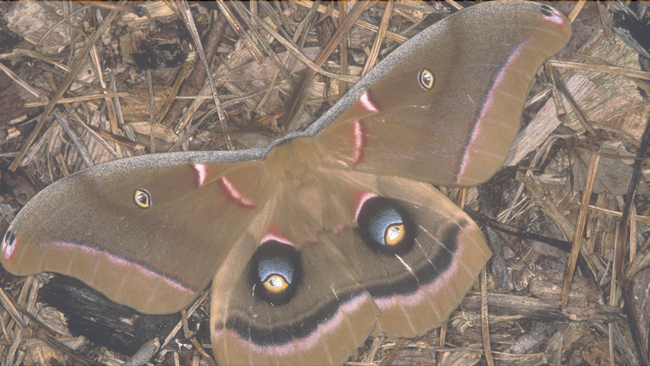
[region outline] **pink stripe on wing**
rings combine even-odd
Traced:
[[[564,18],[554,9],[550,7],[544,7],[544,9],[545,10],[541,13],[544,14],[544,11],[551,13],[550,15],[542,15],[542,19],[547,22],[555,25],[561,28],[565,29],[569,26],[568,25]]]
[[[364,153],[363,149],[365,145],[365,133],[363,125],[361,121],[355,120],[353,123],[353,127],[352,132],[354,149],[352,159],[352,166],[356,165],[362,161]]]
[[[357,200],[355,208],[355,215],[354,217],[355,221],[358,221],[359,216],[361,209],[365,203],[366,201],[379,196],[376,194],[371,192],[367,192],[357,191],[359,192],[355,192],[355,196],[357,196]]]
[[[283,235],[279,233],[279,231],[273,225],[269,228],[268,232],[264,235],[260,241],[260,245],[261,245],[269,241],[276,241],[280,243],[286,244],[291,246],[295,246],[293,242]]]
[[[463,155],[460,161],[460,167],[455,182],[460,184],[468,168],[470,161],[470,152],[477,141],[481,136],[485,127],[485,117],[495,106],[496,95],[495,90],[502,84],[504,79],[510,70],[510,68],[519,57],[524,45],[530,41],[531,37],[527,37],[515,48],[499,71],[495,78],[491,88],[486,97],[482,106],[480,115],[475,122],[471,131],[469,141],[464,150]]]
[[[2,249],[3,255],[7,264],[7,265],[11,265],[14,253],[19,243],[19,240],[17,236],[13,235],[8,238],[5,235],[5,239],[2,244]],[[10,242],[7,241],[13,236],[13,240]],[[12,230],[11,228],[8,230]]]
[[[144,277],[150,279],[152,283],[158,281],[162,281],[179,292],[185,294],[192,296],[197,292],[178,281],[148,268],[138,263],[119,256],[115,255],[103,250],[86,245],[83,245],[56,240],[39,244],[40,245],[52,245],[55,247],[59,247],[72,252],[79,250],[85,253],[85,254],[97,257],[103,257],[117,267],[133,269]],[[123,270],[117,270],[114,272],[122,272]]]
[[[201,187],[204,183],[208,177],[208,170],[206,165],[202,164],[193,164],[191,165],[195,173],[195,183],[197,187]]]
[[[238,203],[242,206],[247,208],[251,208],[256,206],[256,202],[249,198],[244,196],[240,190],[236,186],[232,181],[225,177],[221,177],[219,180],[221,186],[227,195]]]
[[[379,112],[379,108],[376,104],[371,98],[369,90],[366,90],[362,95],[359,100],[361,106],[364,110],[372,112]]]
[[[216,344],[222,336],[227,335],[233,338],[240,343],[241,347],[249,349],[258,355],[254,358],[278,356],[288,356],[294,353],[296,349],[300,350],[307,351],[319,346],[320,340],[329,334],[339,332],[341,327],[345,325],[350,326],[346,321],[348,314],[352,314],[358,312],[372,300],[367,293],[362,293],[346,302],[342,303],[333,316],[325,321],[319,323],[309,336],[302,338],[294,338],[293,342],[279,345],[275,344],[264,346],[257,344],[248,339],[244,338],[236,331],[231,329],[225,328],[214,329],[212,333]],[[323,364],[330,364],[333,362],[327,360],[323,360]],[[263,320],[259,323],[263,324]]]

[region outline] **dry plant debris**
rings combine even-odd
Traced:
[[[458,4],[420,1],[372,3],[322,65],[313,62],[341,23],[340,13],[349,3],[317,3],[299,1],[234,3],[125,2],[127,3],[67,2],[0,2],[0,48],[0,140],[3,188],[0,205],[4,232],[16,211],[44,186],[86,166],[133,155],[167,151],[233,149],[264,145],[287,131],[282,121],[290,83],[285,76],[310,70],[317,74],[304,104],[308,116],[317,116],[334,103],[354,81],[401,43],[449,13]],[[487,235],[498,248],[488,266],[490,340],[493,359],[500,364],[640,364],[643,356],[634,348],[619,280],[612,281],[616,236],[627,190],[650,111],[648,82],[650,76],[639,63],[640,54],[611,29],[619,5],[566,2],[553,2],[564,13],[573,15],[573,41],[551,62],[532,89],[521,132],[506,165],[519,167],[519,173],[509,170],[480,189],[469,189],[466,200],[471,208],[492,204],[495,219],[515,229],[571,242],[577,227],[585,227],[577,237],[581,255],[564,304],[561,297],[568,267],[573,266],[567,253],[536,239],[514,237],[497,231]],[[18,312],[2,293],[0,354],[3,364],[83,364],[89,360],[105,365],[120,365],[133,354],[122,355],[71,334],[62,315],[38,300],[37,293],[46,275],[18,279],[2,272],[3,290],[35,317],[26,330],[11,319]],[[486,364],[481,337],[479,293],[470,292],[442,332],[439,328],[422,337],[405,341],[390,360],[392,365],[463,365]],[[629,217],[623,273],[629,278],[630,306],[638,320],[641,341],[647,351],[650,299],[648,191],[645,168]],[[179,347],[160,352],[155,360],[162,364],[211,364],[209,345],[202,344],[186,321]],[[377,365],[392,351],[398,339],[371,338],[349,361],[348,365]],[[582,123],[566,98],[557,93],[548,73],[552,68],[586,119]],[[67,125],[78,137],[78,149],[51,111],[68,115]],[[74,359],[48,341],[54,339],[79,352]],[[644,2],[633,9],[645,25],[649,21]],[[213,88],[207,80],[204,65],[211,69]],[[202,37],[202,48],[196,47],[195,36]],[[584,187],[588,180],[595,180],[594,188]]]

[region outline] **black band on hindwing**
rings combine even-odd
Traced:
[[[401,262],[412,250],[420,250],[420,247],[415,245],[416,240],[434,240],[440,244],[437,251],[429,258],[423,253],[421,258],[411,262],[410,271],[404,271],[402,276],[394,278],[386,279],[384,283],[367,286],[367,290],[373,298],[389,298],[402,295],[406,296],[416,293],[421,287],[436,282],[442,274],[449,270],[453,260],[453,256],[458,248],[458,242],[462,227],[468,223],[464,220],[451,221],[432,233],[426,233],[419,229],[402,202],[398,200],[381,197],[377,197],[367,200],[361,209],[358,219],[358,233],[366,245],[377,255],[383,255],[398,266],[406,265]],[[402,224],[405,232],[402,241],[394,245],[386,245],[378,240],[378,229],[395,223]]]

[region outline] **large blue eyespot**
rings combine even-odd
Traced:
[[[302,277],[299,252],[292,246],[274,240],[263,243],[254,254],[250,262],[250,279],[254,287],[254,295],[274,305],[281,305],[291,300]]]
[[[413,222],[408,214],[397,200],[380,197],[375,197],[364,202],[357,220],[359,233],[367,245],[376,250],[392,254],[403,254],[410,250],[414,242],[414,229]]]

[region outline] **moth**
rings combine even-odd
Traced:
[[[114,301],[145,313],[172,313],[184,308],[212,281],[211,328],[214,355],[220,364],[341,364],[370,334],[412,338],[442,324],[463,298],[491,254],[477,224],[432,185],[467,187],[485,182],[500,168],[518,131],[525,95],[538,67],[567,43],[571,34],[570,22],[554,8],[534,3],[489,2],[470,7],[440,21],[399,47],[365,76],[343,98],[306,130],[292,132],[263,149],[153,154],[114,161],[75,173],[45,188],[19,212],[2,241],[2,263],[9,272],[22,276],[49,270],[79,278]]]

